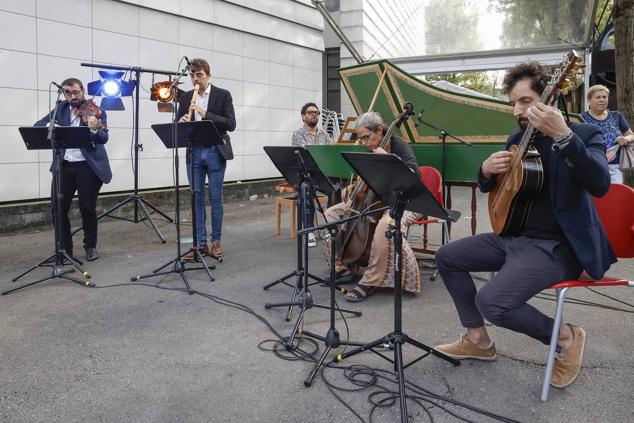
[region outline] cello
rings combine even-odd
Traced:
[[[345,265],[356,264],[364,268],[368,265],[373,237],[379,218],[370,214],[346,222],[343,227],[337,234],[335,245],[337,256]],[[382,208],[382,203],[360,178],[357,178],[357,184],[346,202],[346,211],[343,218],[348,218],[354,215],[360,215],[368,211]],[[401,126],[415,112],[412,103],[405,103],[403,112],[391,124],[383,136],[379,148],[385,149],[395,130]]]

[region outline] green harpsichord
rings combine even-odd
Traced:
[[[503,149],[508,135],[518,127],[508,102],[448,91],[429,84],[400,69],[385,59],[339,69],[339,74],[357,115],[366,112],[373,103],[373,110],[380,113],[388,124],[402,112],[402,105],[410,101],[415,107],[416,117],[421,113],[423,120],[455,136],[472,143],[471,148],[447,138],[446,147],[446,180],[454,182],[475,182],[480,164],[493,152]],[[423,124],[416,126],[416,119],[412,116],[396,134],[411,143],[420,166],[432,166],[440,170],[442,149],[438,131]],[[325,174],[329,176],[346,178],[350,176],[351,170],[339,153],[346,151],[368,151],[362,146],[355,146],[350,142],[327,146],[311,145],[307,147]],[[571,120],[582,122],[578,115],[570,114]]]

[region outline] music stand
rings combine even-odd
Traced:
[[[401,221],[404,211],[407,210],[442,219],[456,221],[461,213],[451,210],[445,210],[421,182],[417,175],[408,168],[398,156],[392,154],[350,153],[343,152],[343,156],[350,164],[354,170],[386,205],[390,206],[390,216],[395,220],[394,227],[385,235],[394,239],[394,331],[383,337],[337,356],[334,361],[339,362],[346,358],[369,349],[387,359],[387,358],[372,349],[382,345],[388,344],[394,347],[394,360],[388,359],[394,365],[399,385],[400,410],[401,422],[407,422],[407,412],[404,369],[427,355],[431,354],[459,366],[459,361],[406,335],[402,330],[402,244]],[[404,366],[403,364],[402,347],[407,342],[427,353]]]
[[[309,288],[308,278],[310,277],[325,285],[328,283],[324,280],[308,273],[308,228],[303,231],[308,213],[304,205],[308,200],[313,201],[312,194],[316,189],[322,192],[332,189],[332,185],[319,169],[308,151],[302,147],[284,146],[268,146],[263,149],[288,182],[295,185],[298,197],[297,269],[284,278],[295,276],[296,279],[291,300],[287,302],[277,303],[265,303],[265,309],[289,306],[286,319],[290,320],[291,311],[293,306],[300,306],[300,313],[286,343],[286,348],[290,350],[294,339],[298,332],[304,317],[305,311],[313,307],[327,309],[331,307],[314,303]],[[340,310],[357,316],[361,313],[352,310],[340,309]],[[300,210],[304,210],[304,218],[302,218]],[[301,228],[299,222],[304,222]]]
[[[135,281],[140,279],[173,273],[179,273],[189,293],[194,294],[184,273],[189,270],[199,270],[204,268],[208,275],[210,281],[214,281],[210,268],[215,269],[214,265],[209,265],[205,262],[197,244],[196,227],[196,217],[194,201],[195,192],[194,177],[191,178],[192,216],[193,244],[191,248],[181,254],[180,219],[179,166],[179,159],[178,148],[186,147],[190,149],[204,140],[210,145],[219,145],[223,143],[213,122],[206,120],[198,121],[158,124],[150,125],[167,149],[174,149],[175,185],[175,194],[176,208],[175,213],[177,254],[176,258],[167,262],[149,274],[133,276],[130,280]],[[204,267],[186,267],[182,257],[193,251],[194,263],[202,263]],[[160,272],[165,268],[172,263],[172,268],[166,271]]]
[[[87,148],[90,143],[90,129],[86,127],[55,127],[55,120],[59,103],[58,101],[52,114],[53,118],[50,123],[49,127],[20,127],[19,131],[28,150],[52,149],[53,159],[53,190],[51,198],[53,205],[54,238],[55,250],[54,254],[39,262],[12,280],[14,282],[33,270],[42,266],[52,267],[51,275],[10,290],[2,292],[2,296],[53,278],[62,278],[83,286],[94,287],[95,284],[87,280],[82,280],[66,275],[77,269],[86,279],[90,279],[91,275],[80,267],[83,263],[70,255],[61,245],[62,233],[61,199],[60,178],[63,156],[62,151],[67,148]],[[64,271],[63,266],[68,263],[75,268]],[[53,256],[55,261],[51,263]]]
[[[331,182],[321,171],[309,151],[302,147],[288,146],[265,146],[264,150],[278,170],[289,183],[293,185],[297,194],[296,223],[298,232],[308,227],[307,216],[307,205],[309,201],[316,201],[313,196],[316,191],[321,192],[330,198],[334,188]],[[307,252],[304,248],[304,238],[298,234],[296,238],[297,244],[297,260],[296,269],[290,273],[264,286],[262,289],[266,290],[280,283],[293,287],[294,291],[290,302],[295,304],[297,292],[301,286],[300,282],[305,270],[308,277],[314,280],[312,284],[319,283],[327,285],[326,281],[308,272],[307,267],[304,267],[302,258]],[[287,303],[270,305],[274,307],[288,305],[289,309],[285,320],[290,321],[292,306]],[[302,193],[302,182],[309,191],[305,197]],[[296,277],[294,285],[289,284],[285,280]],[[317,201],[319,209],[323,214],[320,202]]]

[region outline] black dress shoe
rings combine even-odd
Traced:
[[[99,258],[99,255],[96,248],[94,247],[86,247],[85,250],[86,256],[86,260],[89,261],[93,261]]]

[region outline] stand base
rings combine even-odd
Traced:
[[[212,282],[215,280],[212,275],[210,269],[215,269],[215,266],[207,264],[204,260],[201,251],[197,248],[191,248],[184,253],[180,255],[175,259],[167,262],[158,268],[152,271],[152,273],[141,275],[137,275],[130,278],[132,282],[147,278],[175,273],[179,275],[183,281],[190,296],[194,293],[191,288],[185,273],[187,271],[204,269]],[[194,263],[202,263],[203,267],[186,267],[186,262],[182,260],[183,257],[190,252],[194,252]],[[172,264],[172,267],[168,270],[160,272],[162,270]]]
[[[51,275],[46,277],[26,284],[19,287],[2,292],[0,295],[6,295],[22,289],[48,280],[59,278],[67,280],[86,287],[94,287],[97,285],[87,280],[92,277],[88,272],[84,271],[80,266],[82,263],[78,260],[72,257],[64,251],[60,251],[39,262],[12,280],[14,282],[35,269],[39,267],[51,267]],[[86,280],[83,280],[67,276],[68,273],[74,272],[75,268],[86,278]],[[64,270],[63,266],[70,263],[74,268],[69,270]],[[52,264],[51,259],[54,258],[56,259]]]
[[[408,367],[431,354],[451,363],[456,366],[461,365],[459,361],[437,350],[414,339],[403,333],[399,334],[391,333],[383,337],[336,356],[333,362],[340,362],[349,357],[368,350],[374,352],[383,358],[393,363],[399,387],[400,412],[401,422],[403,423],[407,422],[407,410],[404,369]],[[427,353],[405,365],[403,362],[402,349],[404,343],[409,343]],[[390,359],[379,353],[373,350],[380,346],[386,346],[394,350],[394,360]]]
[[[110,208],[97,216],[97,220],[98,220],[105,216],[134,223],[139,223],[146,220],[148,221],[158,236],[162,243],[166,243],[166,240],[152,218],[148,210],[148,208],[161,215],[172,224],[174,220],[148,202],[139,194],[131,194],[128,198]],[[118,216],[112,216],[109,214],[129,203],[134,203],[135,211],[134,219],[120,217]],[[83,229],[83,227],[75,229],[72,233],[73,235]],[[140,219],[138,214],[139,208],[143,215]]]

